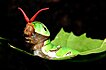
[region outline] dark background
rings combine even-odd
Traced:
[[[25,46],[23,34],[24,26],[25,28],[26,23],[22,14],[17,8],[20,7],[24,10],[28,17],[31,18],[35,13],[36,12],[42,8],[49,7],[50,9],[39,14],[35,20],[39,21],[45,24],[48,28],[50,31],[51,35],[50,37],[52,41],[56,35],[62,27],[63,27],[66,32],[74,32],[74,34],[78,36],[84,33],[87,33],[87,37],[90,37],[94,39],[102,39],[106,38],[106,10],[106,2],[102,0],[97,0],[99,1],[93,0],[79,0],[81,1],[73,0],[32,0],[9,0],[8,3],[7,14],[3,21],[4,22],[0,24],[0,36],[5,38],[9,40],[7,41],[2,41],[3,45],[2,46],[4,47],[0,47],[0,63],[2,63],[2,65],[7,65],[9,69],[16,70],[34,70],[38,69],[47,70],[53,70],[62,68],[63,69],[75,69],[79,67],[79,68],[83,69],[85,66],[86,70],[87,68],[91,69],[96,68],[102,66],[101,68],[103,68],[105,66],[102,64],[106,63],[105,57],[97,60],[92,60],[92,58],[97,57],[96,55],[84,56],[87,61],[77,61],[79,62],[72,60],[74,61],[63,60],[65,61],[53,61],[47,60],[37,57],[33,57],[19,52],[11,48],[5,46],[8,46],[7,43],[8,42],[22,49],[27,50],[28,50]],[[103,54],[98,54],[98,56],[100,56],[105,53],[101,53]],[[76,57],[79,58],[80,56]],[[91,59],[91,61],[88,60]],[[82,56],[81,58],[83,58]],[[5,14],[4,15],[5,17]]]

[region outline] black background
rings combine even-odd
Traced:
[[[51,35],[50,37],[52,41],[56,35],[62,27],[63,27],[66,32],[74,32],[74,34],[78,36],[84,33],[87,33],[87,37],[90,37],[94,39],[102,39],[106,38],[106,15],[106,2],[102,0],[97,0],[99,1],[93,0],[80,0],[82,1],[72,0],[67,1],[65,0],[9,0],[8,3],[7,14],[2,14],[3,16],[1,20],[2,21],[0,24],[0,36],[5,38],[8,39],[9,42],[20,48],[27,50],[24,46],[25,46],[23,34],[24,26],[25,28],[26,23],[22,14],[17,8],[20,7],[24,10],[28,17],[31,18],[38,10],[42,8],[49,7],[50,9],[39,14],[35,20],[39,21],[45,24],[48,28],[50,31]],[[102,64],[106,63],[105,57],[97,60],[90,61],[88,60],[93,58],[89,58],[89,57],[93,57],[94,58],[92,55],[88,56],[87,55],[88,59],[87,60],[89,61],[83,62],[75,62],[66,60],[62,61],[53,61],[47,60],[37,57],[31,57],[33,56],[26,55],[6,46],[8,46],[7,43],[7,41],[3,42],[5,44],[1,45],[5,47],[0,48],[0,62],[1,64],[6,66],[7,65],[9,69],[16,70],[37,70],[35,69],[50,70],[61,69],[61,68],[65,70],[66,69],[77,69],[78,67],[82,69],[88,69],[86,68],[93,69],[98,68],[98,67],[102,68],[105,66]],[[1,7],[1,11],[2,12],[4,11],[2,9],[6,9],[4,8],[2,8],[3,4]],[[82,56],[81,58],[83,58]],[[100,67],[101,66],[103,67]]]

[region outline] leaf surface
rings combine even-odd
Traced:
[[[75,50],[79,51],[81,53],[78,55],[85,55],[93,53],[99,53],[105,51],[106,51],[106,38],[105,40],[95,39],[90,38],[86,37],[86,33],[83,34],[79,36],[74,35],[73,32],[71,32],[69,33],[64,31],[63,29],[63,27],[52,42],[54,45],[58,45],[68,47]]]

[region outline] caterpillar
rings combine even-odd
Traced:
[[[77,53],[79,52],[70,48],[64,47],[63,47],[59,45],[55,45],[51,43],[50,38],[50,32],[44,24],[38,21],[35,21],[35,19],[39,13],[45,10],[47,10],[50,8],[45,8],[41,9],[36,13],[34,15],[31,19],[29,19],[23,10],[19,7],[18,8],[22,13],[26,22],[27,22],[26,26],[24,30],[24,34],[25,36],[26,42],[32,44],[31,47],[32,51],[33,49],[33,54],[34,56],[38,56],[42,58],[53,59],[59,59],[69,57],[76,53]]]

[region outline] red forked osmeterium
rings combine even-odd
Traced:
[[[50,8],[45,8],[41,9],[36,13],[34,15],[29,21],[29,19],[23,10],[19,7],[17,8],[22,12],[27,23],[29,23],[33,22],[37,15],[44,10],[48,10]]]

